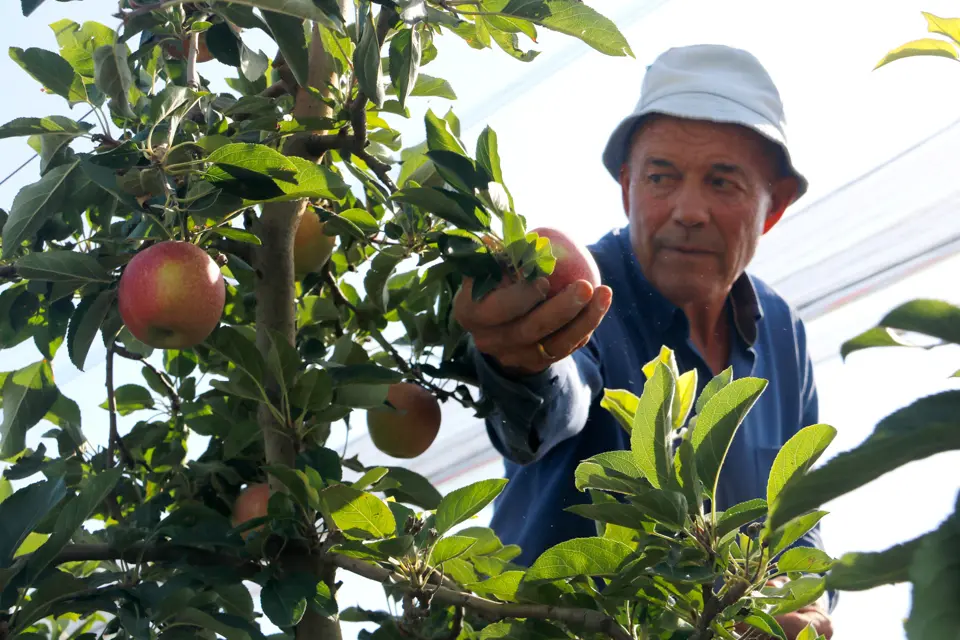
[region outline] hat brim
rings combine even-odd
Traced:
[[[807,192],[808,182],[804,175],[796,169],[786,144],[778,129],[755,112],[738,103],[721,96],[701,93],[688,93],[686,94],[673,94],[652,102],[623,119],[613,131],[602,154],[603,163],[613,178],[619,180],[620,169],[626,157],[627,146],[640,120],[652,114],[660,114],[683,118],[738,124],[750,128],[781,147],[788,169],[798,182],[798,189],[793,201],[797,200]]]

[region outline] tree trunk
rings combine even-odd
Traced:
[[[266,204],[255,228],[262,244],[255,250],[257,347],[265,356],[270,348],[271,333],[294,344],[296,330],[293,243],[299,221],[307,206],[307,199],[298,201]],[[258,421],[263,435],[266,463],[295,467],[298,452],[292,425],[278,423],[268,407],[262,405],[258,411]],[[340,640],[341,635],[338,617],[327,617],[308,608],[296,629],[296,640]],[[327,84],[334,80],[334,70],[323,48],[319,30],[315,24],[311,40],[309,82],[312,87],[327,95]],[[300,119],[330,116],[333,110],[298,86],[293,117]],[[309,156],[303,143],[304,135],[296,135],[287,140],[283,150],[284,155],[296,155],[316,162],[319,158]],[[326,567],[319,558],[312,568],[334,591],[335,569]],[[271,397],[280,397],[277,382],[271,377],[264,381]],[[292,569],[302,569],[302,558],[281,563]],[[284,490],[277,478],[271,477],[270,482],[272,491]]]

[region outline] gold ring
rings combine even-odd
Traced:
[[[550,354],[541,343],[537,342],[537,346],[539,354],[545,359],[549,361],[553,361],[556,360],[556,357]]]

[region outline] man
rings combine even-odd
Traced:
[[[758,60],[745,51],[723,46],[699,45],[667,50],[646,70],[638,106],[612,133],[602,158],[607,169],[620,185],[628,226],[612,231],[591,247],[604,283],[596,288],[581,280],[547,301],[545,281],[504,285],[478,302],[473,301],[469,279],[455,300],[455,317],[469,333],[483,393],[496,407],[485,423],[493,445],[504,457],[509,483],[497,502],[492,526],[505,543],[519,544],[523,551],[516,561],[528,566],[546,549],[569,538],[595,535],[594,523],[564,509],[590,500],[573,485],[577,463],[598,453],[630,447],[629,436],[600,404],[604,388],[624,388],[639,394],[645,379],[641,369],[665,344],[675,351],[680,371],[697,368],[700,387],[730,365],[736,378],[755,375],[770,383],[740,428],[726,459],[717,495],[718,509],[764,495],[769,470],[780,447],[799,429],[818,422],[818,399],[803,323],[790,306],[766,284],[745,273],[761,237],[807,189],[806,179],[794,168],[786,143],[783,109],[778,90]],[[780,619],[791,639],[811,620],[828,639],[833,633],[824,601]],[[798,543],[822,548],[818,528]]]

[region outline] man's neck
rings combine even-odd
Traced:
[[[703,356],[715,376],[728,367],[730,356],[730,336],[728,316],[725,312],[726,298],[709,304],[685,305],[681,307],[688,320],[691,340]]]

